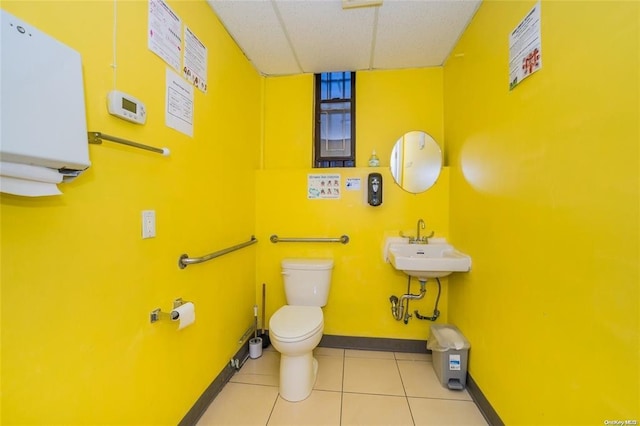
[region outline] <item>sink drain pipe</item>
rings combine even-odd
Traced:
[[[403,320],[406,325],[412,316],[409,312],[409,300],[418,300],[424,298],[426,291],[426,280],[420,280],[420,294],[410,294],[410,288],[411,278],[409,275],[408,282],[408,287],[407,294],[403,295],[399,298],[394,295],[390,297],[392,316],[398,321]]]
[[[438,292],[435,303],[433,314],[432,316],[424,316],[419,313],[417,309],[413,312],[417,319],[422,320],[436,321],[439,316],[440,316],[440,312],[438,309],[438,305],[440,297],[441,291],[441,284],[439,278],[435,277],[438,285]]]
[[[426,280],[419,280],[420,286],[420,294],[414,294],[410,293],[410,289],[411,277],[409,277],[407,294],[402,295],[400,298],[394,295],[390,296],[392,316],[398,321],[403,320],[406,325],[413,315],[409,313],[409,300],[421,300],[426,294]],[[414,310],[414,314],[417,319],[422,320],[436,321],[440,314],[438,307],[441,291],[441,284],[439,278],[436,278],[438,286],[438,292],[432,317],[430,316],[424,316],[420,314],[418,310]]]

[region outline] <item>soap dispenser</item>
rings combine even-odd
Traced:
[[[372,206],[378,206],[382,204],[382,175],[379,173],[369,173],[367,181],[368,199],[368,203]]]
[[[376,149],[374,149],[369,159],[368,163],[369,167],[378,167],[380,164],[380,162],[375,150]]]

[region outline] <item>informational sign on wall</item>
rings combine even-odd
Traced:
[[[208,49],[204,44],[187,25],[183,25],[182,20],[167,4],[164,0],[149,0],[148,7],[148,48],[161,58],[177,72],[182,72],[182,76],[190,83],[203,92],[207,93],[207,73]]]
[[[166,82],[165,123],[167,126],[187,135],[193,137],[194,119],[194,91],[193,86],[186,82],[177,74],[167,67],[166,72]]]
[[[351,191],[360,191],[361,189],[361,178],[359,177],[349,177],[351,178],[346,178],[346,182],[345,186],[346,190]]]
[[[341,174],[308,174],[308,199],[339,199],[341,195]]]
[[[163,0],[150,0],[148,8],[148,49],[152,51],[178,72],[180,69],[182,54],[182,40],[181,36],[182,30],[182,24],[181,20]]]
[[[509,40],[509,82],[510,90],[512,90],[525,79],[541,68],[542,64],[541,37],[540,14],[541,3],[539,1],[533,8],[511,33]]]
[[[185,26],[184,33],[185,48],[184,57],[183,76],[196,87],[203,92],[207,93],[207,63],[208,57],[207,47],[196,36],[189,27]]]

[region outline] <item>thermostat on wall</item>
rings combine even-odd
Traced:
[[[119,118],[138,124],[144,124],[146,121],[146,109],[144,104],[134,97],[118,90],[113,90],[108,93],[107,100],[109,113]]]

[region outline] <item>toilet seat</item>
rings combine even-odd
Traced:
[[[282,342],[295,342],[303,340],[317,333],[323,329],[323,314],[321,308],[316,306],[303,306],[285,305],[275,312],[271,318],[269,324],[269,334]]]

